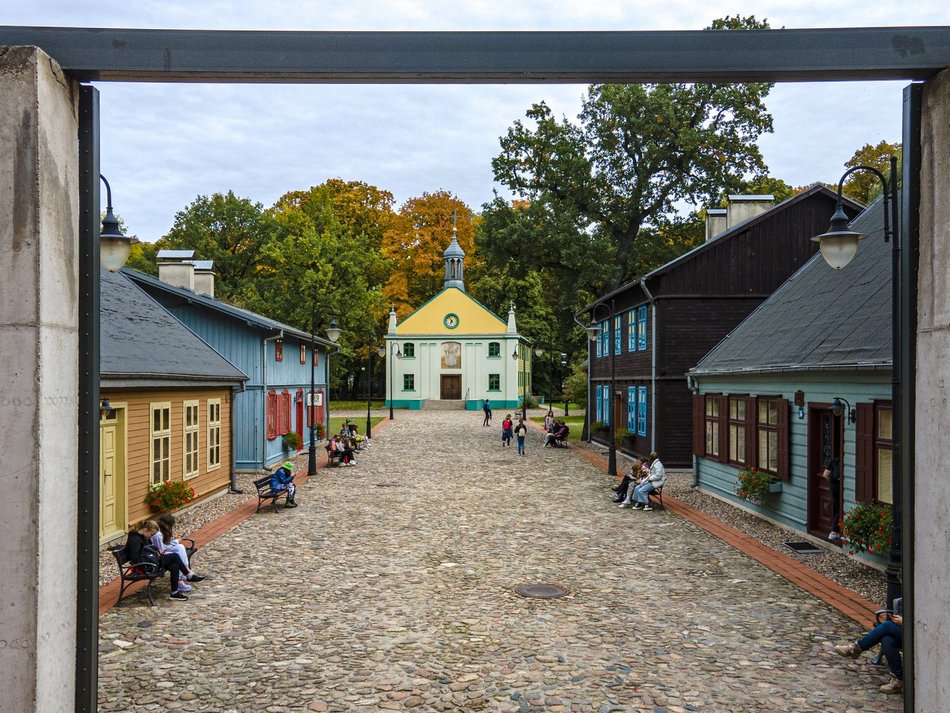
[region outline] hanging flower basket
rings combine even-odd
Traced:
[[[773,483],[771,474],[759,471],[754,467],[752,467],[739,471],[736,486],[736,493],[739,498],[755,504],[762,505],[771,489]]]
[[[282,436],[284,446],[286,450],[299,450],[302,444],[300,436],[295,432],[291,431],[286,433]]]

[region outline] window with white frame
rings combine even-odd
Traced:
[[[637,348],[640,350],[647,350],[647,306],[643,305],[638,308],[637,327]]]
[[[647,436],[647,387],[642,386],[638,388],[638,406],[637,429],[638,436]]]
[[[207,424],[207,464],[208,470],[213,470],[221,466],[221,399],[209,399],[207,405],[207,411],[208,415]]]
[[[622,350],[622,317],[618,314],[614,319],[614,354],[617,355],[621,354]]]
[[[631,433],[636,433],[637,427],[637,388],[632,386],[627,388],[627,408],[628,412],[627,417],[627,430]]]
[[[628,352],[636,351],[637,347],[636,337],[637,333],[636,320],[636,309],[632,309],[627,312],[627,348]]]
[[[198,459],[199,453],[199,401],[183,401],[183,472],[185,479],[197,476],[200,471]]]
[[[601,330],[600,335],[601,347],[600,352],[601,356],[609,356],[609,320],[605,320],[600,323]]]
[[[170,479],[170,450],[171,428],[171,405],[169,401],[164,403],[150,403],[151,416],[150,423],[150,459],[151,471],[150,480],[152,485],[161,483]]]

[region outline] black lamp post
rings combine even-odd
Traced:
[[[317,312],[315,308],[312,315],[311,348],[311,381],[310,386],[308,414],[310,422],[310,443],[308,451],[308,476],[315,476],[317,472],[315,408],[316,410],[315,387],[315,370],[317,350],[315,334],[317,327]],[[340,337],[342,332],[332,319],[327,330],[327,335],[331,342],[336,343]],[[329,349],[326,362],[327,382],[329,386]]]
[[[105,184],[107,193],[107,204],[106,213],[101,222],[100,237],[100,264],[112,273],[119,270],[126,262],[130,253],[131,239],[122,233],[119,222],[113,212],[111,193],[111,188],[105,177],[100,174],[99,179]]]
[[[811,239],[819,244],[822,255],[832,268],[839,270],[848,264],[856,253],[859,241],[868,236],[852,231],[842,205],[842,184],[849,175],[859,170],[870,171],[880,180],[884,193],[884,240],[892,244],[892,439],[893,446],[892,467],[892,496],[893,530],[886,573],[887,585],[887,607],[901,594],[903,508],[901,459],[902,423],[901,415],[902,387],[900,375],[902,334],[901,313],[901,249],[896,227],[898,223],[897,172],[897,159],[892,155],[889,159],[889,180],[878,168],[862,165],[849,168],[839,180],[836,207],[828,232]]]
[[[614,341],[617,336],[613,333],[616,329],[615,320],[615,302],[611,298],[609,307],[608,340],[607,344],[610,354],[610,397],[608,401],[608,412],[606,416],[608,420],[609,432],[609,446],[608,475],[617,475],[616,450],[615,438],[616,428],[614,409],[615,373],[615,355],[616,351]],[[598,308],[607,308],[606,302],[597,302],[591,310],[592,322],[586,329],[589,338],[592,342],[599,337],[601,330],[596,317]]]

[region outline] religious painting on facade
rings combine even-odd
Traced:
[[[451,369],[461,368],[461,344],[458,342],[445,342],[442,344],[441,363],[441,367]]]

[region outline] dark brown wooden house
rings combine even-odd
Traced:
[[[589,347],[589,410],[594,440],[606,443],[606,434],[595,427],[615,418],[617,431],[628,430],[621,449],[631,455],[642,456],[655,449],[668,467],[692,466],[691,414],[692,402],[686,372],[763,302],[818,250],[811,238],[826,230],[835,205],[835,193],[818,184],[775,206],[771,196],[730,196],[727,208],[707,211],[707,242],[642,277],[600,297],[596,308],[591,304],[584,312],[600,321],[601,334]],[[845,199],[845,209],[850,218],[860,213],[861,205]],[[611,361],[616,372],[611,385]]]

